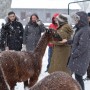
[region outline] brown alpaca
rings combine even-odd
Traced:
[[[15,86],[17,82],[23,82],[21,81],[25,82],[25,86],[31,87],[32,86],[37,82],[38,78],[39,75],[41,70],[42,64],[42,59],[45,52],[45,50],[49,41],[50,41],[53,35],[53,33],[47,32],[45,32],[43,36],[40,39],[35,50],[33,51],[35,52],[29,52],[13,51],[4,51],[0,53],[0,70],[2,67],[2,71],[1,69],[0,73],[4,72],[3,73],[3,74],[0,74],[0,76],[3,75],[4,79],[3,80],[5,81],[0,81],[0,83],[4,82],[3,85],[0,85],[0,90],[5,90],[6,86],[4,87],[3,88],[4,83],[8,83],[10,87],[10,90],[14,90],[14,86]],[[28,78],[29,80],[27,83]]]
[[[3,68],[0,68],[0,90],[8,90],[8,86],[4,79],[6,78],[3,77],[3,73],[1,69]]]
[[[39,82],[29,89],[30,90],[82,90],[78,82],[75,80],[68,74],[64,72],[58,72],[60,71],[56,72],[55,72],[49,75],[43,79]]]

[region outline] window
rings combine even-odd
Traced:
[[[26,12],[21,12],[21,18],[20,16],[21,20],[24,20],[26,17]]]
[[[46,21],[49,22],[50,22],[51,17],[51,13],[46,13]]]

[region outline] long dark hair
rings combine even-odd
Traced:
[[[35,13],[31,15],[29,22],[32,23],[32,16],[36,16],[37,19],[39,19],[38,15]]]

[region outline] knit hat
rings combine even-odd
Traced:
[[[65,16],[60,14],[60,16],[59,14],[56,18],[59,20],[57,21],[63,22],[67,22],[67,17],[65,17]]]

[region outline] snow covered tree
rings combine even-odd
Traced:
[[[0,18],[4,18],[7,14],[11,6],[11,4],[12,0],[0,0]]]

